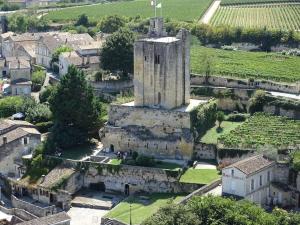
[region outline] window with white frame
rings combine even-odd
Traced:
[[[271,174],[269,170],[267,173],[267,181],[270,182]]]
[[[24,145],[28,145],[29,143],[29,137],[24,137],[23,139],[23,143]]]

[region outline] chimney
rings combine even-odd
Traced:
[[[3,138],[3,145],[6,145],[7,143],[7,137],[5,135]]]
[[[42,175],[41,178],[41,182],[42,184],[45,180],[45,175]]]

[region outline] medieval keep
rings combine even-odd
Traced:
[[[168,37],[163,26],[163,18],[151,18],[148,36],[135,42],[134,47],[134,101],[120,105],[111,104],[109,112],[109,120],[104,130],[102,140],[104,147],[113,151],[135,151],[141,154],[149,155],[159,158],[179,159],[188,160],[191,158],[194,145],[194,138],[191,130],[190,111],[203,101],[190,99],[190,69],[189,34],[187,30],[181,29],[176,37]]]

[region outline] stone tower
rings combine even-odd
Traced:
[[[169,109],[176,108],[189,103],[190,99],[190,69],[189,34],[187,30],[181,30],[176,37],[167,37],[163,24],[163,18],[152,18],[150,21],[150,26],[148,36],[147,38],[137,41],[134,46],[134,84],[135,106],[142,106]]]

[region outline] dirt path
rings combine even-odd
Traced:
[[[208,24],[211,19],[218,8],[220,4],[221,1],[219,0],[215,0],[210,6],[206,12],[205,13],[200,20],[200,22],[205,23],[203,24]]]

